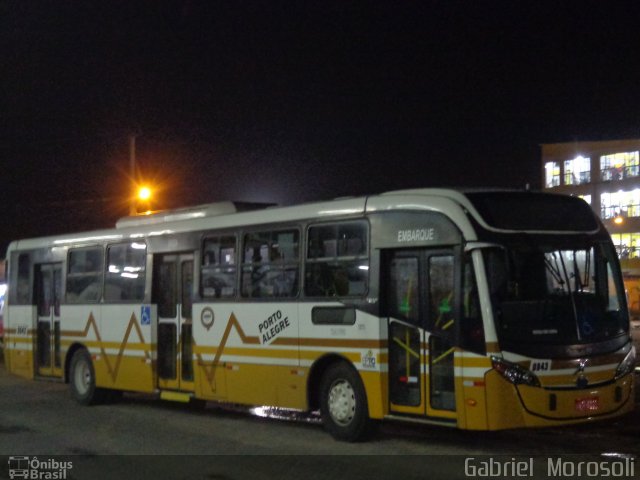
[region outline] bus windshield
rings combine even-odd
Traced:
[[[497,332],[501,348],[523,354],[537,356],[579,356],[585,350],[564,348],[577,345],[592,345],[596,350],[605,350],[613,347],[610,341],[623,338],[628,328],[623,289],[619,277],[614,248],[605,243],[586,243],[569,247],[563,243],[548,243],[527,242],[507,245],[503,248],[490,248],[483,250]]]

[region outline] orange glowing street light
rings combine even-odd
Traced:
[[[619,215],[614,218],[614,223],[617,225],[622,225],[624,222],[624,218],[621,216]]]
[[[151,213],[151,202],[153,195],[153,191],[151,187],[147,185],[137,183],[135,179],[138,175],[136,167],[136,135],[129,135],[129,142],[130,178],[134,192],[130,199],[130,210],[129,214],[132,216],[140,214],[143,209],[145,214]]]
[[[138,190],[138,199],[143,201],[147,201],[151,199],[152,193],[151,189],[147,186],[140,186]]]
[[[133,215],[147,214],[145,215],[151,214],[151,203],[153,196],[153,192],[152,188],[146,185],[136,186],[136,193],[134,196],[135,212],[134,210]]]

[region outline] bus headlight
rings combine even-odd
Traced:
[[[511,383],[516,385],[521,384],[532,386],[540,386],[540,383],[536,375],[529,370],[511,362],[509,362],[501,358],[492,356],[491,358],[493,367],[498,373]]]
[[[636,355],[635,347],[632,346],[630,350],[618,367],[616,371],[615,378],[617,379],[622,377],[628,374],[633,371],[635,367]]]

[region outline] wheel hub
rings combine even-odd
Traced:
[[[88,365],[84,362],[80,362],[77,366],[75,378],[75,383],[77,391],[82,394],[86,393],[88,391],[91,379],[91,374]]]
[[[336,380],[331,386],[329,390],[328,401],[329,412],[332,418],[336,423],[344,426],[349,424],[353,419],[355,415],[356,404],[355,393],[350,383],[345,380]]]

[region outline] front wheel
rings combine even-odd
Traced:
[[[77,402],[83,405],[90,405],[100,403],[105,400],[105,390],[96,387],[95,380],[95,373],[89,353],[84,348],[76,351],[73,355],[70,366],[70,385],[72,395]]]
[[[355,369],[344,363],[339,363],[330,367],[322,377],[321,386],[321,415],[325,429],[336,439],[353,442],[364,439],[371,431],[372,422],[369,417],[366,393],[360,377]]]

